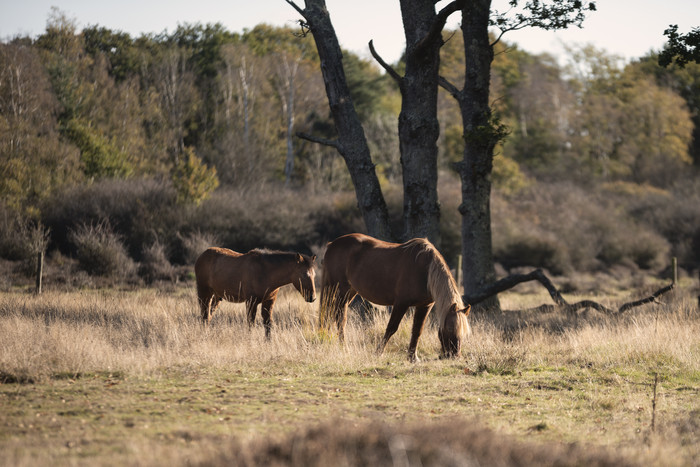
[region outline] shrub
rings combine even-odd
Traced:
[[[43,222],[52,229],[52,242],[65,254],[75,254],[74,245],[69,239],[69,233],[84,225],[92,225],[108,223],[114,232],[118,232],[133,259],[139,260],[145,245],[150,244],[154,236],[165,239],[174,238],[182,221],[184,208],[177,205],[175,191],[169,180],[143,179],[130,179],[128,180],[106,180],[87,186],[76,187],[57,193],[42,206]]]
[[[657,189],[646,189],[623,199],[629,213],[639,224],[647,226],[667,241],[669,254],[677,257],[681,266],[690,269],[700,267],[700,247],[693,240],[700,237],[700,225],[698,221],[700,217],[700,182],[679,184],[671,191],[663,192]]]
[[[650,226],[627,214],[624,201],[605,193],[597,193],[569,183],[546,185],[540,184],[524,192],[520,197],[506,201],[498,197],[493,198],[493,230],[495,259],[506,267],[526,266],[547,268],[556,273],[567,273],[573,270],[582,271],[593,271],[618,265],[635,265],[641,269],[660,270],[668,260],[669,243]]]
[[[245,192],[233,190],[219,190],[201,204],[187,221],[187,226],[213,236],[221,242],[220,246],[224,246],[240,251],[247,251],[252,248],[261,247],[298,250],[304,252],[310,252],[311,245],[321,244],[333,239],[340,235],[363,228],[358,221],[356,202],[345,201],[350,198],[343,194],[331,196],[325,195],[313,195],[304,190],[280,188]]]
[[[516,268],[526,266],[533,266],[545,268],[549,270],[554,274],[563,274],[571,270],[571,264],[568,255],[567,248],[551,235],[533,236],[526,235],[526,236],[511,238],[511,242],[500,246],[496,253],[500,263],[507,269]]]
[[[173,280],[175,277],[175,269],[168,259],[166,246],[156,239],[154,242],[144,248],[142,256],[142,261],[139,270],[140,275],[148,284],[159,280]]]
[[[42,222],[25,221],[18,217],[4,217],[0,223],[0,257],[11,260],[21,260],[34,259],[37,253],[46,251],[49,240],[50,229],[43,226]]]
[[[206,232],[204,233],[198,230],[185,234],[178,233],[177,236],[180,241],[181,247],[182,258],[185,264],[193,265],[200,254],[208,248],[219,244],[218,238],[212,233]]]
[[[101,276],[128,278],[136,271],[135,264],[128,255],[125,248],[118,237],[105,222],[97,224],[84,224],[69,233],[70,240],[75,246],[79,266],[88,273]]]

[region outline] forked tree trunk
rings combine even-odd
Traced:
[[[493,52],[488,33],[491,0],[475,0],[464,3],[462,14],[462,30],[465,47],[465,62],[466,74],[464,89],[456,95],[462,115],[465,144],[464,159],[456,166],[461,179],[462,191],[462,202],[459,208],[462,218],[462,243],[464,290],[467,296],[476,292],[495,280],[492,246],[490,200],[493,153],[498,137],[492,125],[489,102],[490,69],[493,58]],[[493,296],[483,304],[490,307],[500,307],[497,297]]]
[[[439,126],[437,115],[437,104],[438,82],[443,19],[440,27],[435,26],[438,20],[434,0],[401,0],[401,9],[406,41],[406,68],[404,77],[400,81],[402,104],[398,126],[399,134],[404,196],[403,214],[404,224],[404,240],[417,237],[426,237],[436,245],[440,245],[440,233],[439,226],[440,214],[437,190],[437,166]]]
[[[358,205],[369,234],[382,240],[391,240],[388,211],[381,189],[364,132],[351,98],[342,62],[342,53],[324,0],[305,0],[305,6],[303,10],[291,0],[285,0],[301,14],[313,35],[321,63],[321,69],[331,112],[338,136],[335,141],[327,141],[305,135],[299,135],[305,138],[335,147],[344,159],[355,189]]]

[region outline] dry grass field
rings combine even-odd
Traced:
[[[657,304],[645,305],[619,318],[584,312],[578,319],[513,312],[471,315],[473,333],[458,360],[440,360],[436,330],[428,327],[419,343],[420,363],[412,364],[405,360],[411,321],[406,319],[381,356],[374,350],[388,318],[382,311],[366,323],[353,315],[344,346],[316,328],[317,304],[306,304],[293,289],[284,290],[275,310],[272,340],[266,341],[261,323],[249,330],[242,305],[223,303],[208,329],[200,324],[192,285],[159,289],[48,291],[38,296],[21,291],[0,292],[0,464],[11,466],[54,465],[476,465],[700,465],[700,318],[694,285],[678,288]],[[501,297],[505,308],[516,309],[547,302],[546,296],[511,294]]]

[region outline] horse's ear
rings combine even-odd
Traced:
[[[303,263],[304,260],[302,255],[298,253],[297,252],[296,257],[297,262],[302,263]]]
[[[315,255],[313,255],[311,259],[312,264],[314,262],[315,262],[317,256]]]
[[[469,315],[471,309],[471,305],[469,304],[467,304],[465,308],[461,310],[459,310],[467,316]]]

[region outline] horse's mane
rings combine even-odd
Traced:
[[[420,250],[416,256],[425,255],[429,255],[430,261],[428,275],[428,286],[434,301],[433,309],[441,328],[448,311],[454,303],[459,311],[465,308],[462,296],[456,282],[450,271],[450,270],[443,257],[435,247],[427,239],[417,238],[408,241],[402,245],[406,248],[417,248]]]
[[[285,263],[296,261],[297,255],[305,256],[300,253],[296,253],[292,251],[271,250],[266,248],[256,248],[246,253],[252,256],[255,256],[268,263],[276,264]]]
[[[263,248],[256,248],[248,252],[249,255],[256,256],[266,261],[274,263],[283,263],[288,262],[293,259],[296,260],[296,256],[298,253],[286,251],[274,250]]]

